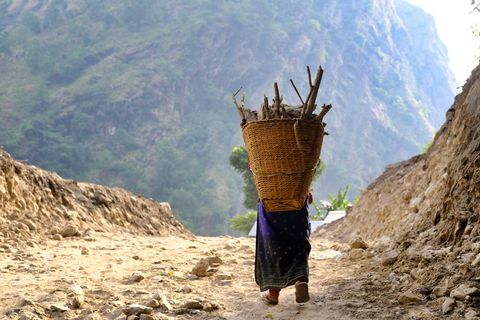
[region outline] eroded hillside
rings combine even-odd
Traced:
[[[416,296],[416,302],[432,300],[443,306],[445,314],[450,314],[456,304],[459,315],[470,307],[478,308],[480,304],[480,244],[480,226],[479,222],[480,204],[478,200],[480,196],[480,67],[477,67],[463,88],[463,92],[456,97],[453,105],[446,114],[446,121],[436,135],[432,145],[426,153],[388,167],[385,172],[366,189],[359,201],[345,220],[320,234],[330,235],[347,241],[359,236],[374,243],[376,248],[383,252],[380,261],[384,268],[400,273],[398,289],[402,292]]]
[[[190,234],[173,216],[168,203],[160,203],[147,199],[140,195],[133,195],[125,190],[63,179],[54,173],[48,172],[12,159],[10,155],[0,149],[0,236],[10,239],[25,239],[42,241],[46,236],[59,237],[68,237],[80,235],[84,235],[88,230],[100,232],[117,232],[150,235],[165,235],[169,234],[186,235]]]

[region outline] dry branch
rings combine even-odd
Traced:
[[[318,115],[313,119],[320,121],[322,121],[324,116],[325,116],[332,107],[332,105],[331,104],[327,105],[324,104],[322,107],[322,110],[319,115]]]
[[[316,100],[319,90],[321,82],[323,75],[323,69],[319,65],[314,84],[312,89],[311,87],[311,94],[309,99],[307,103],[307,106],[305,111],[305,115],[307,118],[310,117],[315,109]]]
[[[238,95],[238,90],[236,94],[233,94],[232,95],[232,99],[237,110],[242,120],[246,120],[243,108],[239,105],[236,99],[236,95],[237,93]]]
[[[305,104],[299,92],[292,79],[290,79],[290,81],[292,85],[300,100],[303,106]]]
[[[310,68],[311,67],[307,66],[307,71],[309,83],[310,89],[310,91],[313,87]]]
[[[268,97],[264,96],[263,113],[262,119],[267,119],[271,118],[269,116],[269,114]]]
[[[279,90],[277,82],[274,82],[274,90],[275,94],[274,107],[273,109],[275,118],[280,118],[280,108],[281,100],[279,92]]]
[[[327,112],[331,109],[332,105],[323,105],[320,114],[317,115],[313,114],[316,107],[316,101],[324,71],[319,65],[314,82],[312,82],[311,70],[309,66],[307,66],[309,92],[306,100],[303,99],[292,78],[290,81],[295,91],[301,102],[301,105],[296,106],[292,106],[282,103],[283,97],[280,96],[279,88],[277,82],[274,82],[274,97],[271,106],[266,95],[264,95],[264,99],[259,112],[253,111],[245,107],[245,94],[243,93],[239,104],[236,98],[242,88],[238,89],[235,93],[232,94],[232,99],[242,120],[242,124],[248,122],[261,120],[280,119],[312,119],[316,121],[322,121]]]

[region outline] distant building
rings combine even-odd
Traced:
[[[342,210],[338,210],[334,211],[330,211],[327,216],[324,220],[320,220],[310,221],[311,227],[311,231],[312,233],[322,226],[330,223],[337,220],[345,217],[346,216],[346,212]],[[255,237],[256,235],[257,223],[255,222],[248,234],[249,237]]]

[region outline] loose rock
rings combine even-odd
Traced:
[[[440,285],[435,287],[432,292],[434,296],[439,297],[447,296],[450,292],[453,285],[449,279],[446,279],[444,283]]]
[[[478,315],[477,311],[476,311],[472,309],[468,309],[470,310],[466,311],[464,316],[465,318],[465,320],[469,320],[478,319]]]
[[[454,310],[456,302],[455,303],[455,299],[447,297],[444,301],[442,305],[442,313],[445,314],[451,313]]]
[[[362,238],[358,237],[350,243],[350,248],[353,249],[367,249],[368,247],[368,245]]]
[[[68,295],[72,297],[72,299],[71,303],[73,308],[76,309],[81,308],[84,303],[85,298],[84,297],[84,292],[82,288],[77,284],[76,283],[69,287],[70,294]]]
[[[208,275],[208,270],[210,265],[207,260],[203,259],[201,259],[195,266],[192,270],[191,273],[199,277],[204,277]]]
[[[221,274],[217,274],[216,277],[217,280],[231,280],[233,279],[233,275],[230,273],[219,273]]]
[[[402,304],[410,304],[419,302],[423,299],[421,297],[409,291],[402,293],[399,297],[399,303]]]
[[[60,234],[54,234],[52,237],[53,240],[61,241],[63,238],[64,237]]]
[[[35,223],[30,220],[26,219],[28,220],[23,220],[22,222],[32,231],[37,229]]]
[[[381,264],[384,266],[388,266],[393,264],[397,261],[399,254],[397,250],[392,250],[385,253],[385,254],[381,261]]]
[[[173,310],[173,308],[168,300],[167,296],[159,293],[158,291],[152,298],[160,302],[160,306],[168,310],[169,311]]]
[[[203,304],[203,310],[207,312],[211,312],[219,309],[219,306],[217,304],[208,302]]]
[[[155,299],[150,299],[152,300],[149,300],[146,304],[147,307],[156,308],[160,307],[161,305],[159,301]]]
[[[186,302],[185,303],[183,306],[184,308],[189,309],[203,309],[203,303],[201,301],[197,300],[190,300]]]
[[[151,314],[153,312],[153,308],[138,304],[130,304],[123,308],[122,311],[126,316],[135,315],[147,314]]]
[[[130,277],[129,276],[129,281],[132,282],[137,283],[145,279],[145,276],[139,271],[134,271]]]
[[[27,241],[26,244],[28,246],[32,248],[36,248],[37,246],[35,242],[31,241]]]
[[[67,306],[57,305],[52,305],[48,308],[53,312],[65,312],[70,311],[70,308],[66,307]]]
[[[472,262],[472,264],[470,264],[474,267],[479,266],[480,264],[480,253],[478,254],[477,255]]]
[[[192,292],[192,288],[188,286],[185,286],[181,288],[180,291],[180,292],[185,293],[190,293]]]
[[[473,296],[479,293],[479,289],[478,288],[469,286],[465,284],[462,284],[450,292],[450,297],[453,298],[463,301],[467,299],[467,296]]]
[[[75,236],[79,234],[79,230],[78,229],[75,225],[71,224],[68,224],[68,225],[64,227],[60,233],[63,237],[71,237]]]

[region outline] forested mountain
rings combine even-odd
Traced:
[[[385,165],[418,153],[442,121],[452,99],[452,76],[447,67],[447,54],[436,33],[433,18],[403,0],[352,0],[348,1],[280,0],[123,0],[0,0],[0,144],[17,158],[56,172],[65,177],[122,187],[171,204],[175,214],[198,234],[226,233],[228,217],[238,213],[242,181],[228,164],[229,152],[234,145],[241,144],[239,118],[230,100],[230,94],[242,85],[246,93],[248,106],[260,105],[264,93],[272,97],[272,81],[278,81],[286,102],[299,103],[288,81],[292,77],[302,90],[306,91],[305,65],[323,65],[325,73],[318,101],[334,104],[326,119],[328,132],[322,153],[327,170],[315,187],[315,195],[322,197],[349,183],[356,192],[382,171]]]

